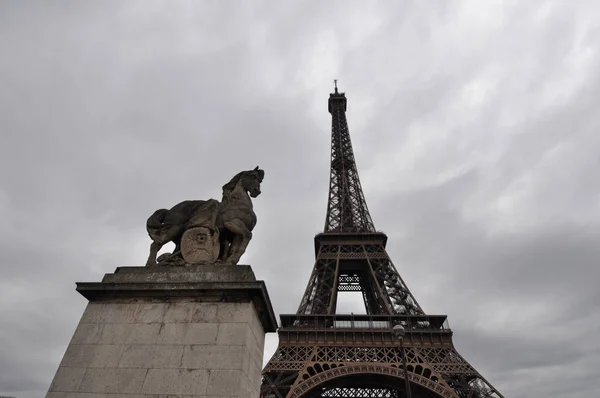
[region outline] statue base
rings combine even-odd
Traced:
[[[105,395],[145,397],[172,396],[212,397],[217,396],[253,398],[259,396],[265,332],[276,332],[277,324],[264,283],[257,280],[249,266],[227,266],[214,264],[205,266],[175,267],[120,267],[112,274],[106,274],[100,283],[77,283],[77,291],[90,300],[57,371],[46,398],[78,398]]]

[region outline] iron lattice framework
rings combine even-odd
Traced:
[[[451,398],[503,398],[455,349],[452,342],[452,334],[445,315],[426,315],[400,276],[386,251],[387,235],[375,231],[360,184],[345,116],[346,98],[343,93],[338,93],[337,87],[329,99],[329,110],[332,115],[332,146],[331,175],[328,210],[324,232],[315,237],[315,264],[297,313],[293,315],[281,315],[281,326],[278,331],[279,347],[263,371],[261,398],[324,398],[405,398],[406,394],[398,340],[393,336],[392,329],[395,325],[402,325],[407,331],[402,343],[405,354],[408,378],[414,398],[444,397]],[[343,315],[336,312],[338,292],[361,292],[367,315]]]
[[[332,116],[331,165],[329,194],[326,220],[324,232],[375,232],[375,230],[360,183],[352,146],[345,111],[346,111],[347,101],[344,93],[338,93],[336,84],[335,93],[329,95],[329,111]]]

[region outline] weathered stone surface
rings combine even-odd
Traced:
[[[242,323],[218,323],[218,334],[216,340],[216,345],[242,345],[253,348],[258,344],[252,333],[250,325]]]
[[[95,323],[81,323],[64,357],[50,392],[55,393],[70,393],[77,397],[83,394],[107,394],[112,398],[117,394],[134,393],[144,397],[186,394],[190,396],[217,395],[249,396],[254,384],[259,383],[263,339],[257,339],[255,329],[260,323],[252,303],[202,303],[190,301],[163,303],[153,305],[137,303],[106,303],[100,306],[92,305],[88,308],[92,314],[81,318]],[[233,384],[224,380],[235,373],[236,378]],[[142,320],[155,321],[160,319],[164,322],[146,323]],[[83,334],[87,329],[91,332],[89,339]],[[88,342],[91,344],[76,344],[76,342]]]
[[[244,346],[225,346],[203,345],[190,345],[185,347],[181,363],[182,368],[234,370],[243,370],[244,360],[248,356],[248,352]]]
[[[145,395],[138,394],[134,394],[106,393],[108,394],[102,393],[82,393],[76,392],[78,393],[65,393],[64,397],[67,398],[148,398],[148,396],[144,394]],[[181,398],[178,396],[159,396],[153,395],[152,398]],[[185,398],[190,398],[193,396],[185,396]]]
[[[121,345],[97,345],[71,344],[67,349],[60,366],[71,367],[78,367],[82,368],[89,367],[97,368],[104,367],[117,367],[119,359],[125,347]]]
[[[240,391],[243,391],[246,396],[251,397],[260,397],[259,391],[260,389],[260,383],[256,383],[252,381],[247,377],[242,377],[241,380]]]
[[[46,398],[67,398],[67,393],[63,392],[49,392],[46,396]]]
[[[205,394],[207,386],[207,382],[209,377],[209,371],[202,369],[149,369],[143,388],[143,392],[147,394],[177,394],[200,395]]]
[[[231,323],[251,323],[255,320],[258,320],[258,316],[256,312],[252,303],[248,302],[243,302],[239,303],[230,303],[233,305],[223,306],[218,306],[217,317],[218,322]]]
[[[241,393],[242,382],[246,377],[241,370],[211,370],[208,385],[207,394],[212,395],[237,395]]]
[[[214,323],[196,323],[192,324],[184,323],[175,323],[173,324],[164,324],[159,333],[156,343],[157,345],[166,344],[214,344],[216,340],[219,325]]]
[[[177,303],[172,303],[166,304],[167,308],[163,321],[165,323],[192,323],[215,322],[217,321],[217,311],[218,305],[213,303],[183,302],[179,302]]]
[[[140,393],[148,370],[146,369],[107,368],[88,368],[77,392],[98,393],[119,393],[123,394],[130,393]]]
[[[137,318],[139,315],[140,308],[139,304],[131,303],[111,303],[110,305],[106,304],[102,304],[103,308],[94,308],[94,319],[92,319],[90,323],[98,322],[105,323],[135,323]],[[87,319],[82,322],[88,323]]]
[[[244,265],[239,265],[235,266],[218,264],[213,264],[209,265],[201,265],[182,268],[176,267],[118,267],[114,273],[105,275],[102,282],[125,283],[140,283],[147,282],[151,283],[166,282],[231,282],[256,281],[256,278],[250,266]]]
[[[62,392],[69,391],[76,391],[80,384],[86,371],[85,367],[78,368],[65,366],[61,364],[54,378],[50,387],[50,391]]]
[[[128,368],[144,368],[148,369],[159,368],[177,368],[181,366],[185,346],[181,345],[158,346],[154,345],[132,345],[126,347],[119,361],[119,367]],[[190,366],[183,366],[187,368],[195,368]]]
[[[210,258],[228,264],[237,264],[245,251],[252,236],[252,231],[256,224],[257,219],[253,209],[251,198],[255,198],[261,193],[260,185],[264,177],[264,171],[257,167],[253,170],[243,171],[234,176],[231,181],[223,186],[223,195],[221,203],[214,199],[205,200],[187,200],[176,205],[170,209],[160,209],[154,212],[148,219],[146,223],[147,231],[152,241],[146,266],[178,266],[185,266],[191,262],[196,263],[198,259],[194,256],[194,251],[203,251],[207,253],[201,258],[206,261]],[[157,260],[156,255],[165,243],[174,242],[176,247],[173,253],[163,254]],[[207,236],[202,240],[191,237],[186,238],[185,234],[190,231],[196,232],[197,229],[207,230]]]
[[[114,323],[112,324],[105,324],[99,339],[98,340],[98,344],[152,344],[156,342],[161,325],[157,323],[142,324],[136,323],[124,323],[118,324]]]
[[[85,309],[79,324],[97,324],[101,326],[104,322],[103,318],[105,314],[104,309],[106,305],[102,303],[98,302],[89,302]]]
[[[164,320],[164,315],[166,311],[167,304],[163,303],[140,303],[139,306],[139,311],[135,320],[137,324],[138,323],[162,323]]]
[[[71,341],[71,344],[93,344],[97,343],[99,339],[103,329],[103,324],[96,324],[80,323],[77,328],[75,332]]]
[[[143,273],[126,266],[113,275],[127,276],[117,282],[106,275],[109,281],[98,284],[104,286],[100,294],[92,295],[52,384],[47,398],[133,398],[256,397],[260,382],[265,329],[275,330],[274,316],[262,284],[256,281],[250,268],[241,267],[227,276],[219,276],[220,281],[212,282],[208,274],[217,273],[216,267],[210,266],[203,282],[185,282],[186,272],[158,273],[152,272],[153,267],[143,267]],[[137,293],[133,296],[110,293],[119,290],[119,286],[129,286],[135,291],[162,289],[161,296],[140,297]],[[241,282],[230,279],[237,275],[246,280]],[[211,291],[209,295],[202,295],[201,289]]]
[[[207,304],[225,302],[253,304],[263,331],[268,332],[275,331],[277,323],[263,281],[256,281],[254,274],[249,266],[235,266],[226,267],[215,265],[208,265],[205,271],[192,272],[184,270],[159,267],[120,267],[112,274],[106,274],[102,283],[77,283],[77,290],[91,301],[82,318],[82,323],[112,323],[163,322],[165,314],[183,322],[189,322],[188,316],[199,318],[205,314],[175,314],[166,305],[170,303],[192,301]],[[240,309],[227,309],[233,312],[229,317],[239,316],[244,309],[242,304]],[[107,301],[113,301],[108,311],[102,309]],[[224,318],[228,316],[223,308],[218,316]],[[157,268],[169,270],[156,272]],[[214,306],[206,310],[215,310]]]
[[[218,259],[220,247],[218,231],[214,231],[203,227],[195,227],[187,230],[184,233],[181,240],[181,253],[186,263],[193,264],[208,264],[215,263]]]

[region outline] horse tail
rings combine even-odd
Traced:
[[[146,225],[147,230],[150,236],[154,240],[154,235],[159,232],[163,224],[165,218],[169,210],[165,209],[159,209],[154,212],[148,219]]]

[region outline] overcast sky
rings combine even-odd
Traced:
[[[75,291],[75,281],[94,282],[121,265],[143,265],[150,243],[144,223],[152,211],[189,199],[220,198],[221,186],[238,172],[259,166],[267,171],[260,196],[254,202],[259,224],[242,263],[251,264],[258,278],[265,280],[277,314],[295,312],[314,263],[313,236],[324,228],[329,173],[330,127],[327,100],[335,77],[348,97],[348,119],[361,180],[376,228],[389,234],[388,253],[427,314],[448,314],[458,351],[508,398],[574,398],[600,396],[600,298],[598,261],[600,257],[600,1],[330,1],[218,1],[191,2],[141,1],[0,1],[0,352],[0,394],[29,398],[44,396],[87,301]],[[269,335],[264,356],[268,359],[277,345],[276,335]],[[340,303],[348,311],[361,312],[355,299]]]

